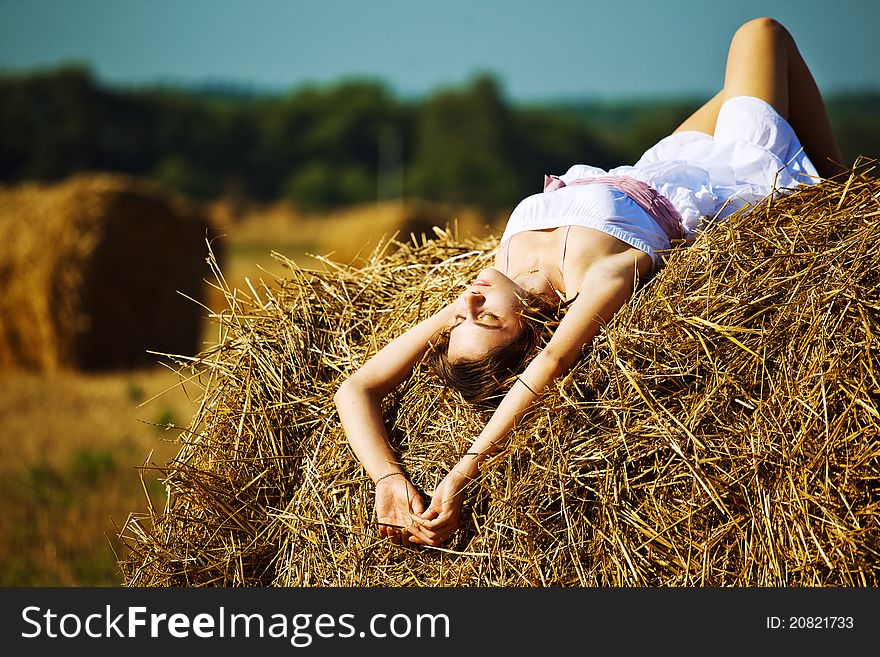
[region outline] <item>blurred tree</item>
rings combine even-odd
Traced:
[[[856,92],[841,94],[832,98],[829,104],[829,117],[833,125],[835,133],[845,160],[843,164],[851,166],[860,154],[880,160],[880,89],[869,92]]]
[[[608,168],[617,164],[618,156],[599,140],[590,126],[557,110],[533,108],[520,110],[513,117],[510,141],[510,156],[516,164],[519,183],[523,195],[542,190],[544,174],[561,174],[573,164],[582,163]]]
[[[560,173],[580,161],[606,168],[631,163],[700,104],[699,100],[683,99],[534,106],[509,105],[495,79],[481,74],[462,88],[442,90],[423,100],[401,101],[393,98],[379,81],[354,80],[327,87],[309,87],[281,95],[241,93],[228,89],[108,89],[97,84],[86,67],[71,65],[53,71],[0,76],[0,181],[10,183],[26,180],[56,181],[79,171],[106,170],[153,177],[169,188],[192,196],[270,199],[288,196],[302,206],[317,209],[405,194],[433,200],[475,204],[494,209],[510,206],[540,189],[544,173]],[[828,97],[829,113],[848,165],[860,154],[876,157],[880,154],[880,93],[876,90]]]
[[[169,154],[161,160],[151,172],[151,177],[168,190],[179,192],[198,197],[209,197],[216,191],[217,186],[215,180],[205,172],[203,168],[192,164],[184,155],[176,154]]]
[[[494,80],[486,75],[474,80],[469,87],[461,91],[439,91],[423,105],[418,114],[413,159],[407,172],[407,193],[418,197],[461,203],[473,203],[484,206],[502,206],[514,202],[520,192],[516,170],[509,151],[510,113]]]
[[[148,147],[139,128],[149,117],[149,110],[132,98],[98,89],[86,68],[70,66],[51,73],[41,73],[22,78],[0,79],[0,176],[7,181],[28,180],[56,180],[78,171],[94,169],[121,170],[141,174],[148,168],[145,155]]]
[[[252,177],[261,179],[259,193],[265,196],[288,195],[305,207],[372,200],[376,198],[379,161],[379,143],[382,134],[392,126],[399,131],[405,131],[407,110],[392,99],[380,84],[371,82],[347,82],[328,90],[304,89],[279,101],[254,108],[254,122],[264,127],[253,149]],[[335,184],[337,188],[334,192],[327,188]]]

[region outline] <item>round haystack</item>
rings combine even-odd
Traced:
[[[57,185],[28,184],[0,189],[0,238],[4,245],[0,262],[0,367],[108,369],[154,364],[156,359],[148,350],[171,353],[192,353],[199,349],[204,311],[181,295],[204,300],[210,270],[206,262],[209,224],[195,209],[164,196],[153,185],[134,179],[112,175],[79,176]]]
[[[130,516],[121,531],[129,552],[119,565],[128,586],[252,585],[326,586],[877,586],[880,577],[880,181],[854,171],[849,179],[799,189],[707,228],[694,245],[671,252],[667,267],[619,312],[575,369],[548,390],[502,451],[485,464],[481,477],[467,490],[462,527],[443,548],[397,547],[378,537],[373,516],[373,486],[346,444],[332,401],[338,383],[402,330],[447,303],[491,258],[497,239],[463,241],[438,229],[437,239],[402,245],[356,266],[332,266],[320,273],[291,268],[290,275],[249,291],[227,290],[228,308],[216,314],[219,342],[191,363],[204,387],[204,397],[175,460],[160,469],[169,492],[164,506]],[[488,411],[468,406],[420,367],[383,404],[390,437],[412,479],[427,497],[483,425]]]

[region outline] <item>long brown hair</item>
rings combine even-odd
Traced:
[[[451,329],[444,330],[426,354],[427,365],[446,385],[459,391],[466,401],[475,404],[489,400],[510,378],[521,372],[536,353],[544,338],[550,334],[557,324],[562,310],[570,302],[560,303],[559,299],[553,300],[527,291],[521,298],[523,305],[520,315],[520,326],[516,335],[510,343],[494,349],[482,358],[461,360],[451,363],[448,352]]]

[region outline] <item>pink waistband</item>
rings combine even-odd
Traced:
[[[641,181],[627,176],[603,176],[577,179],[565,184],[558,176],[544,176],[544,191],[548,192],[567,186],[589,184],[604,184],[614,187],[631,199],[653,218],[671,241],[683,239],[682,220],[680,214],[669,200],[652,187]]]

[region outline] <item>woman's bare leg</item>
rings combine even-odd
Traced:
[[[723,91],[724,100],[738,96],[753,96],[761,99],[772,105],[783,118],[789,119],[789,83],[788,70],[792,52],[796,52],[793,39],[781,24],[771,18],[758,18],[747,22],[738,29],[732,38],[727,57]]]
[[[679,125],[674,132],[678,132],[692,130],[703,132],[710,135],[714,134],[715,125],[720,108],[723,101],[723,91],[720,91]]]
[[[767,102],[788,120],[821,176],[828,177],[841,171],[843,159],[833,134],[821,94],[792,37],[782,25],[770,18],[758,18],[745,23],[735,33],[728,52],[723,89],[677,128],[676,132],[683,130],[699,130],[713,135],[719,110],[724,101],[735,96],[754,96]]]
[[[824,179],[840,173],[845,169],[844,159],[834,135],[823,99],[816,83],[793,40],[789,35],[791,42],[791,54],[788,71],[789,107],[789,121],[808,155]]]

